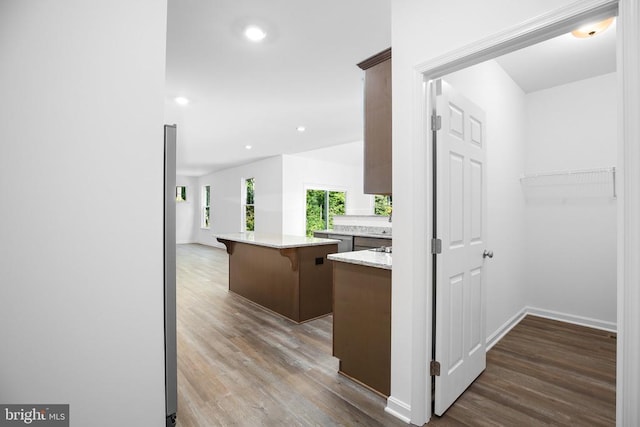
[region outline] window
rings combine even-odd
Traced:
[[[313,236],[313,231],[333,228],[333,215],[344,215],[346,212],[346,192],[308,189],[306,195],[306,236]]]
[[[207,185],[202,187],[202,205],[201,224],[202,228],[209,229],[211,220],[211,189],[209,185]]]
[[[187,187],[185,186],[176,186],[176,202],[186,202],[187,200]]]
[[[254,203],[255,197],[254,191],[255,191],[255,178],[250,178],[245,180],[245,208],[244,212],[245,220],[245,231],[254,231],[255,227],[255,207]]]
[[[391,216],[392,212],[392,196],[388,195],[375,195],[375,199],[374,214],[377,215],[387,216]]]

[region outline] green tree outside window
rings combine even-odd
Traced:
[[[202,206],[202,228],[210,228],[211,210],[211,186],[207,185],[203,187]]]
[[[255,191],[255,178],[250,178],[245,180],[245,188],[246,192],[245,205],[245,231],[255,231],[255,207],[254,203]]]
[[[309,189],[306,195],[306,236],[313,236],[313,231],[333,228],[333,217],[336,215],[344,215],[346,212],[346,192]]]
[[[374,212],[375,215],[390,216],[392,212],[392,197],[388,195],[375,195],[375,199]]]

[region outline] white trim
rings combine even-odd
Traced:
[[[487,352],[492,348],[505,336],[527,316],[534,316],[558,321],[610,332],[617,332],[615,323],[603,321],[595,319],[549,310],[526,306],[509,319],[487,338]]]
[[[411,411],[411,406],[402,401],[391,396],[389,396],[387,400],[387,405],[384,410],[384,411],[403,421],[408,424],[410,423]]]
[[[180,240],[175,242],[177,243],[175,244],[179,245],[190,244],[194,244],[198,242],[194,240]]]
[[[525,307],[514,315],[501,326],[487,338],[486,349],[487,353],[494,346],[524,318],[527,314],[527,308]]]
[[[639,223],[640,213],[640,126],[638,122],[640,115],[640,36],[640,7],[637,0],[620,0],[619,6],[617,56],[619,114],[618,135],[618,165],[620,169],[620,196],[618,204],[618,306],[617,387],[616,391],[617,401],[616,421],[618,426],[636,426],[640,424],[640,408],[637,403],[640,399],[640,321],[640,231]]]
[[[580,316],[549,310],[533,307],[525,307],[525,315],[530,315],[559,321],[606,331],[611,332],[617,332],[617,328],[616,323]]]
[[[193,243],[218,249],[222,249],[226,251],[226,247],[224,244],[217,242],[210,243],[212,242],[194,241],[196,242],[191,242]]]
[[[432,272],[432,259],[427,244],[432,234],[432,222],[415,214],[411,226],[414,236],[421,236],[412,241],[410,250],[415,253],[426,254],[424,262],[412,264],[413,277],[426,278],[415,283],[412,290],[411,311],[412,332],[411,337],[411,390],[410,403],[405,403],[390,396],[386,411],[404,421],[417,425],[423,425],[429,420],[431,411],[431,378],[427,369],[431,356],[431,315],[432,299],[430,279],[426,272]],[[430,109],[425,82],[422,74],[416,71],[413,77],[414,93],[418,95],[413,99],[413,110],[418,116],[413,121],[412,144],[415,159],[432,158],[429,146],[423,144],[423,136],[427,128],[423,117]],[[433,196],[430,184],[425,187],[424,183],[432,181],[430,162],[428,167],[419,167],[413,168],[412,186],[414,195],[422,193],[424,197],[415,199],[415,211],[427,213],[427,218],[431,218],[432,205],[431,201]],[[401,357],[396,357],[396,353],[406,353],[406,348],[394,345],[393,325],[398,323],[393,318],[400,311],[392,309],[391,392],[392,396],[396,386],[394,374],[394,363]],[[392,287],[392,294],[398,288]],[[392,284],[396,280],[392,274]]]
[[[494,35],[418,65],[416,69],[423,74],[428,74],[430,79],[439,77],[525,47],[544,41],[562,34],[566,33],[568,28],[574,28],[582,24],[602,18],[606,18],[616,14],[618,7],[618,0],[583,0],[568,5],[539,16],[507,29]]]
[[[431,310],[425,310],[424,307],[433,307],[432,295],[426,283],[421,283],[418,287],[413,289],[412,300],[412,319],[414,326],[412,333],[411,402],[411,422],[416,425],[422,425],[429,417],[431,409],[431,386],[432,380],[427,367],[431,359],[432,343],[430,335],[427,331],[431,331]],[[422,185],[430,179],[431,168],[418,168],[413,174],[414,194],[419,194],[424,190],[425,197],[415,203],[415,208],[422,212],[431,212],[433,195],[431,185],[424,189]],[[428,115],[432,105],[426,103],[428,89],[421,73],[414,72],[414,86],[419,95],[413,99],[415,110],[420,118]],[[425,120],[414,121],[414,143],[413,148],[420,150],[415,153],[416,158],[431,158],[430,146],[419,144],[427,130]],[[432,221],[426,221],[426,225],[419,217],[415,215],[412,229],[418,236],[432,236]],[[432,267],[432,257],[429,253],[424,264],[418,263],[414,267],[415,277],[423,277]],[[422,239],[415,248],[417,252],[426,254],[429,250],[427,243],[431,239]]]
[[[640,214],[640,127],[637,122],[640,112],[640,32],[638,28],[640,12],[637,0],[581,0],[537,17],[495,35],[416,66],[415,70],[426,81],[441,77],[447,74],[548,39],[565,32],[572,27],[588,21],[613,15],[618,11],[618,71],[620,75],[618,96],[620,100],[619,147],[618,153],[621,172],[618,231],[618,295],[617,426],[639,425],[640,411],[636,404],[640,399],[640,367],[637,363],[640,357],[640,267],[637,261],[640,257],[640,229],[638,225]],[[431,342],[430,316],[424,317],[414,316],[412,323],[414,344],[412,370],[413,379],[422,371],[415,366],[426,366],[430,356],[419,351],[425,340],[416,336],[423,331],[427,335],[426,344]],[[429,105],[431,97],[427,93],[426,100],[421,105],[413,107],[414,128],[413,143],[427,147],[432,145],[431,132],[420,132],[425,129],[427,119],[424,113]],[[421,395],[412,384],[412,400],[415,412],[411,418],[415,424],[429,421],[431,414],[431,392],[429,388]],[[426,284],[427,298],[420,299],[426,312],[431,312],[428,295],[432,293],[432,265],[428,262],[424,278]],[[430,152],[427,148],[423,169],[431,170]],[[421,294],[422,279],[413,284],[414,293]],[[428,195],[432,184],[432,177],[427,173],[425,179]],[[427,224],[427,232],[431,227],[427,209],[422,218]],[[415,99],[422,99],[420,90],[414,87]]]

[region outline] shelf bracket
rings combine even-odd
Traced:
[[[222,239],[218,238],[217,240],[225,245],[227,254],[232,255],[234,251],[236,242],[224,239]]]
[[[284,249],[280,249],[280,254],[285,257],[289,258],[291,265],[292,271],[297,271],[299,262],[298,256],[298,252],[296,248],[282,248]]]

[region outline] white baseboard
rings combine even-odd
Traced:
[[[488,351],[494,346],[514,327],[527,315],[527,307],[526,306],[508,320],[500,327],[487,338],[487,342],[486,349]]]
[[[494,346],[527,315],[535,316],[559,321],[611,332],[617,332],[617,327],[616,323],[610,322],[564,313],[532,307],[526,306],[508,320],[487,338],[487,352]]]
[[[531,315],[550,319],[592,328],[612,332],[617,332],[617,324],[613,322],[609,322],[591,318],[548,310],[532,307],[526,307],[526,313]]]
[[[384,410],[391,415],[399,419],[408,424],[410,423],[411,419],[411,406],[400,400],[390,396],[387,400],[387,405]]]
[[[202,245],[211,247],[215,248],[226,249],[226,247],[224,244],[217,242],[210,242],[198,241],[194,243],[196,243]]]

